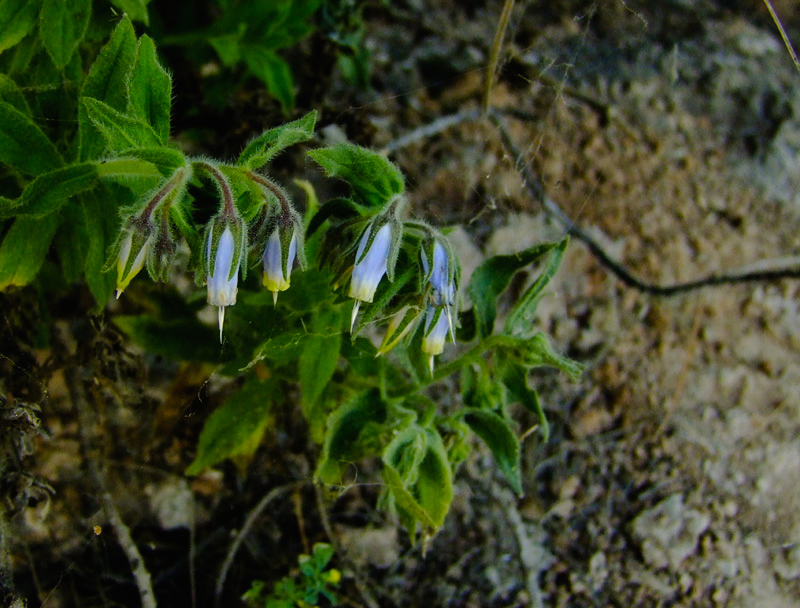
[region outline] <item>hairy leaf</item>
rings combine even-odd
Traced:
[[[139,41],[133,70],[128,84],[129,104],[129,112],[136,116],[150,125],[157,135],[161,144],[165,144],[169,140],[172,93],[172,82],[170,76],[160,64],[158,60],[154,43],[150,37],[143,35]]]
[[[112,33],[109,42],[105,45],[92,65],[81,90],[81,98],[86,99],[91,98],[104,103],[112,109],[120,113],[125,111],[127,106],[127,85],[135,59],[137,45],[135,33],[129,18],[123,17]],[[99,157],[105,149],[105,139],[89,117],[85,104],[81,104],[79,111],[80,159],[89,160]]]
[[[29,34],[34,27],[41,7],[41,0],[0,0],[0,53],[14,46]]]
[[[97,174],[93,165],[86,163],[64,167],[41,175],[26,186],[19,200],[19,205],[15,210],[16,214],[36,217],[41,217],[52,213],[58,210],[74,196],[89,190],[96,185]]]
[[[31,117],[31,111],[26,99],[22,91],[13,79],[4,74],[0,74],[0,100],[9,104],[15,109],[26,116]]]
[[[102,309],[107,303],[114,289],[116,281],[115,272],[103,272],[107,257],[107,250],[115,241],[119,231],[120,220],[118,211],[119,205],[115,203],[117,197],[107,188],[97,188],[82,196],[88,236],[88,247],[85,272],[89,288],[97,303],[96,311]]]
[[[567,236],[547,253],[547,260],[541,273],[534,282],[528,288],[515,304],[508,317],[505,326],[505,332],[511,335],[529,335],[533,332],[531,328],[538,304],[543,294],[544,289],[557,271],[569,241]]]
[[[386,417],[386,405],[374,389],[359,394],[343,404],[328,417],[325,441],[316,474],[317,479],[329,484],[341,484],[343,479],[342,468],[356,460],[379,449],[377,445],[372,445],[372,450],[367,447],[372,443]]]
[[[302,142],[307,141],[313,137],[317,114],[315,110],[299,119],[266,131],[259,136],[249,142],[237,161],[237,165],[253,170],[262,166],[271,160],[289,146]]]
[[[200,435],[195,459],[186,470],[186,475],[195,475],[227,458],[236,457],[250,457],[256,450],[270,421],[270,413],[275,391],[275,381],[270,379],[265,381],[249,380],[209,416]]]
[[[507,287],[511,279],[516,272],[528,265],[540,259],[558,245],[557,243],[543,243],[515,254],[495,256],[487,259],[473,272],[468,290],[475,309],[476,323],[480,336],[485,337],[493,333],[494,325],[497,314],[497,299]]]
[[[550,431],[548,422],[537,393],[535,389],[529,386],[527,376],[529,371],[525,367],[517,363],[509,362],[504,363],[501,375],[503,382],[513,396],[529,411],[538,417],[541,432],[544,442],[548,440]]]
[[[43,263],[60,220],[57,214],[52,214],[43,218],[37,219],[24,217],[17,218],[5,236],[0,246],[0,290],[5,289],[10,286],[23,286],[33,281]]]
[[[324,411],[321,406],[320,399],[325,388],[333,376],[338,362],[341,342],[340,328],[341,320],[337,308],[317,314],[314,319],[313,333],[308,336],[299,359],[299,378],[302,394],[302,410],[311,427],[312,437],[321,443],[324,429]]]
[[[9,103],[0,100],[0,161],[25,173],[33,175],[38,175],[62,166],[64,162],[55,147],[36,124],[31,119]]]
[[[41,11],[40,26],[41,39],[44,46],[57,68],[62,69],[68,63],[84,36],[88,25],[91,13],[91,0],[44,0]]]
[[[384,205],[404,191],[404,179],[401,172],[394,164],[379,154],[362,147],[351,144],[340,144],[332,147],[313,150],[308,153],[325,171],[327,175],[341,179],[349,184],[358,200],[363,204],[372,207]]]
[[[139,118],[118,112],[104,102],[90,98],[82,98],[82,105],[89,119],[105,140],[107,149],[112,152],[119,153],[132,148],[151,147],[158,146],[161,142],[158,136],[152,127]]]
[[[518,438],[510,426],[508,420],[489,410],[469,408],[464,416],[464,420],[469,426],[486,444],[492,452],[498,465],[503,472],[516,493],[521,495],[520,458],[520,446]]]

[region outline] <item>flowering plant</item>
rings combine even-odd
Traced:
[[[0,243],[0,289],[30,284],[48,264],[51,241],[66,282],[84,277],[100,311],[114,295],[132,300],[149,289],[138,275],[144,269],[154,281],[171,282],[188,268],[207,292],[203,299],[186,288],[169,290],[173,303],[169,315],[152,313],[159,305],[149,300],[146,313],[114,316],[115,324],[145,349],[170,359],[209,362],[218,376],[234,378],[237,389],[206,419],[188,475],[195,475],[231,457],[244,464],[253,454],[270,425],[272,405],[296,396],[320,453],[314,479],[329,485],[346,487],[351,464],[366,458],[380,459],[384,488],[381,504],[395,513],[411,534],[431,535],[442,526],[452,498],[452,477],[471,449],[473,434],[487,444],[514,490],[521,493],[520,442],[508,406],[516,401],[539,417],[541,434],[547,438],[547,422],[529,376],[536,367],[551,366],[577,376],[581,366],[555,352],[546,336],[532,328],[536,306],[568,243],[564,240],[485,260],[463,285],[458,258],[444,231],[416,218],[401,171],[382,155],[348,143],[307,152],[329,177],[343,181],[349,193],[319,205],[313,188],[305,182],[306,210],[301,215],[287,189],[263,171],[284,149],[313,139],[316,112],[264,132],[249,143],[234,163],[187,155],[169,143],[172,81],[159,62],[151,39],[137,36],[129,20],[123,17],[86,75],[77,104],[78,138],[68,150],[57,150],[7,83],[0,104],[0,156],[14,178],[0,209],[0,216],[11,224]],[[512,305],[501,326],[496,303],[518,270],[539,263],[542,272]],[[438,404],[430,399],[429,389],[454,375],[460,391]],[[198,315],[205,303],[217,309],[217,329]],[[6,142],[28,140],[28,154]],[[84,240],[57,237],[65,232],[86,235]],[[260,282],[249,270],[261,266]]]

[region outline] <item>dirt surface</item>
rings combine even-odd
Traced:
[[[538,383],[553,429],[547,445],[531,435],[524,441],[524,498],[513,496],[489,455],[478,448],[456,475],[456,498],[443,530],[425,547],[411,547],[387,515],[374,509],[379,488],[359,484],[329,503],[332,528],[348,557],[342,591],[349,605],[410,606],[797,606],[800,596],[800,286],[796,280],[706,288],[665,300],[625,286],[574,240],[538,316],[560,349],[589,366],[578,384],[543,371]],[[662,285],[772,261],[797,264],[800,244],[800,78],[761,2],[592,2],[521,3],[515,8],[492,104],[519,113],[507,119],[512,135],[554,201],[638,276]],[[316,450],[291,403],[276,414],[276,429],[245,473],[228,464],[190,481],[183,477],[203,421],[230,389],[209,368],[158,361],[126,343],[105,318],[82,318],[83,295],[59,304],[53,348],[37,350],[28,319],[40,306],[22,293],[5,296],[1,365],[5,392],[39,409],[15,413],[14,424],[26,430],[25,443],[6,447],[22,455],[15,493],[14,516],[5,530],[11,573],[32,607],[139,605],[129,566],[111,534],[105,532],[86,456],[102,462],[114,500],[142,552],[162,606],[211,606],[215,581],[232,536],[264,494],[279,485],[311,478]],[[368,10],[374,89],[359,94],[335,79],[323,101],[324,139],[348,138],[380,149],[421,125],[480,103],[482,73],[502,3],[406,1]],[[422,217],[451,226],[465,275],[486,255],[515,251],[566,230],[539,209],[492,125],[472,121],[420,139],[391,156],[407,172],[412,208]],[[325,539],[313,486],[299,483],[258,520],[226,582],[223,605],[234,605],[253,577],[272,581],[288,573],[306,542]],[[793,40],[800,41],[800,9],[789,2],[775,3]],[[74,391],[82,391],[97,408],[82,415],[72,407]],[[520,410],[520,434],[535,423]],[[376,477],[367,462],[358,475]]]

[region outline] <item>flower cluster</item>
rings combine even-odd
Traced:
[[[187,183],[211,182],[216,188],[220,204],[217,213],[206,223],[203,234],[192,237],[203,250],[196,258],[198,281],[207,286],[207,303],[218,308],[219,336],[222,343],[226,308],[236,303],[240,275],[245,278],[250,254],[258,258],[263,269],[262,285],[272,292],[275,306],[279,293],[290,287],[292,269],[296,262],[305,269],[305,225],[286,192],[269,178],[246,169],[222,165],[208,160],[195,160],[177,170],[127,214],[114,253],[117,270],[117,298],[145,266],[153,279],[166,279],[177,246],[172,234],[176,227],[185,230]],[[349,331],[355,333],[360,310],[365,310],[361,326],[377,318],[379,312],[391,318],[377,355],[383,355],[422,328],[421,349],[427,356],[432,373],[435,356],[442,354],[447,335],[455,342],[454,316],[459,268],[444,235],[423,222],[400,220],[403,197],[397,196],[368,217],[357,216],[334,223],[326,241],[328,257],[349,282],[348,296],[354,300]],[[395,284],[395,271],[402,254],[402,278]],[[260,193],[260,199],[253,204],[252,192]],[[242,193],[247,193],[249,202],[242,202]]]
[[[419,257],[421,265],[423,289],[406,297],[397,308],[392,316],[377,355],[385,354],[409,335],[422,323],[423,331],[421,350],[429,356],[429,366],[432,374],[435,356],[443,352],[445,339],[449,333],[455,344],[453,313],[456,303],[458,268],[445,237],[425,224],[410,222],[409,233],[423,232],[423,244],[419,245]],[[350,283],[349,296],[355,300],[351,317],[351,333],[354,327],[362,302],[372,303],[380,282],[387,275],[392,280],[396,261],[404,239],[405,225],[393,216],[389,218],[379,216],[367,224],[358,241]],[[409,239],[411,248],[415,247],[416,241]]]
[[[226,308],[236,303],[239,275],[246,277],[248,250],[257,249],[263,264],[263,285],[275,295],[289,287],[292,267],[296,259],[305,267],[302,220],[291,204],[290,198],[281,187],[262,175],[233,167],[225,167],[207,160],[197,160],[180,168],[153,193],[148,195],[132,210],[128,210],[112,258],[117,262],[117,299],[146,264],[153,280],[165,279],[177,247],[173,235],[173,214],[182,215],[187,182],[196,174],[204,175],[216,185],[221,205],[217,214],[207,222],[203,239],[203,252],[198,264],[200,281],[207,286],[207,303],[218,308],[218,319],[221,342]],[[261,191],[260,209],[252,214],[260,216],[268,230],[269,237],[252,239],[248,235],[249,227],[238,207],[230,177],[248,181]]]

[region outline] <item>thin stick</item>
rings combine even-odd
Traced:
[[[409,132],[398,139],[391,142],[381,150],[381,153],[388,155],[392,154],[419,141],[427,139],[461,123],[480,118],[481,112],[476,109],[462,111],[457,113],[439,118],[430,123]]]
[[[789,268],[774,266],[770,267],[760,263],[761,269],[752,269],[742,268],[734,272],[723,274],[712,274],[702,278],[682,283],[663,285],[649,283],[636,276],[621,263],[610,256],[604,249],[587,231],[576,224],[547,193],[511,137],[503,117],[496,110],[490,110],[489,117],[499,132],[503,145],[515,160],[517,169],[520,173],[529,192],[542,206],[545,211],[557,219],[564,227],[567,233],[582,241],[594,256],[623,283],[640,291],[653,295],[666,297],[673,296],[712,286],[752,282],[772,281],[788,278],[800,278],[800,264]]]
[[[490,107],[490,98],[499,57],[502,46],[505,33],[514,4],[514,0],[505,0],[498,25],[492,45],[485,78],[482,102],[482,111],[484,115],[488,114]]]
[[[300,482],[295,482],[273,488],[256,506],[249,514],[244,524],[237,534],[230,546],[228,553],[219,573],[215,589],[215,606],[219,607],[222,593],[227,574],[242,543],[245,537],[253,526],[258,518],[267,506],[280,497],[298,486]]]
[[[777,27],[787,49],[798,72],[800,72],[800,61],[782,24],[782,23],[773,7],[771,0],[763,0],[771,16]]]
[[[156,608],[157,604],[152,586],[150,574],[126,524],[122,519],[108,490],[105,477],[95,458],[91,448],[94,442],[92,429],[93,419],[76,369],[65,370],[65,377],[70,395],[78,414],[80,432],[87,468],[98,490],[101,505],[106,517],[111,524],[118,542],[129,562],[135,582],[138,588],[143,608]]]

